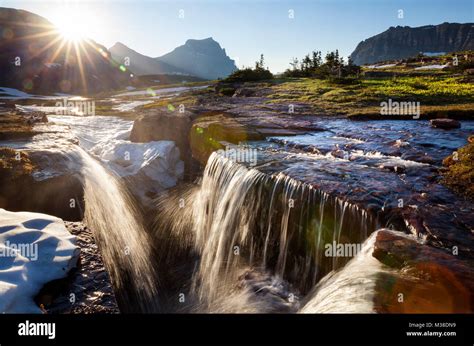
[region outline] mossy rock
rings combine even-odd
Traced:
[[[443,182],[455,191],[463,195],[472,200],[474,200],[474,136],[470,136],[468,140],[469,143],[465,146],[460,148],[454,153],[443,160],[443,164],[446,168],[443,174],[444,175]]]

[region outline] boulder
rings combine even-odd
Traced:
[[[444,129],[451,129],[460,128],[461,126],[460,122],[456,120],[447,118],[443,118],[439,119],[434,119],[430,120],[430,123],[432,127]]]
[[[12,149],[2,148],[0,153],[3,163],[0,167],[0,208],[16,211],[27,210],[56,216],[66,220],[77,221],[82,220],[84,207],[83,188],[79,170],[73,161],[63,154],[44,151],[29,152],[21,151],[20,160],[15,160],[16,151]],[[73,199],[75,204],[70,204]]]
[[[175,142],[180,151],[181,159],[186,162],[186,159],[189,153],[189,135],[192,124],[192,114],[188,112],[181,113],[176,110],[172,111],[164,109],[159,109],[141,116],[135,120],[130,136],[130,141],[135,142],[144,142],[170,140]]]
[[[379,279],[375,288],[376,293],[374,301],[376,310],[380,312],[403,313],[464,313],[474,311],[473,301],[474,295],[474,272],[471,260],[462,259],[459,255],[444,249],[437,248],[425,244],[421,241],[412,236],[386,229],[382,229],[377,232],[373,248],[373,257],[392,269],[391,274],[379,275]],[[399,300],[400,294],[403,294],[403,301]]]

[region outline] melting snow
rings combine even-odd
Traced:
[[[11,212],[0,208],[0,312],[7,313],[41,313],[41,309],[35,304],[33,298],[47,282],[66,277],[67,273],[76,266],[80,250],[76,245],[76,238],[67,231],[62,220],[55,217],[43,214],[27,212]]]
[[[127,103],[123,103],[119,105],[112,107],[113,110],[117,110],[121,112],[124,112],[131,111],[137,107],[148,104],[154,102],[150,100],[146,100],[144,101],[134,101]]]
[[[77,96],[59,93],[55,93],[54,95],[35,95],[24,92],[17,89],[5,87],[0,87],[0,99],[14,100],[23,99],[30,99],[49,100],[53,100],[65,98],[79,100],[84,98]]]
[[[386,64],[384,65],[371,65],[367,66],[367,68],[372,69],[379,69],[388,68],[396,66],[396,64]]]
[[[443,69],[449,66],[449,64],[442,65],[438,64],[435,64],[431,65],[422,66],[415,68],[415,70],[419,70],[436,69]]]
[[[207,88],[207,86],[199,86],[197,87],[182,87],[166,88],[150,90],[149,89],[143,90],[133,91],[114,95],[114,97],[131,96],[140,96],[140,95],[144,96],[149,95],[154,96],[160,94],[178,93],[183,92],[190,90],[196,90],[200,89]]]

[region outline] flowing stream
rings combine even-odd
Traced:
[[[321,191],[282,174],[269,175],[236,163],[214,152],[209,159],[199,187],[186,196],[188,208],[183,208],[179,211],[167,212],[167,207],[173,204],[168,197],[161,205],[162,210],[157,219],[173,221],[158,223],[171,225],[175,237],[186,240],[181,243],[189,243],[200,258],[192,277],[191,294],[196,294],[194,310],[203,311],[238,312],[244,311],[265,312],[270,308],[275,311],[296,310],[299,304],[292,299],[308,292],[323,276],[347,263],[348,259],[325,256],[325,243],[362,243],[377,227],[377,221],[364,210],[343,200],[332,197]],[[265,295],[271,306],[261,306],[261,300],[256,299],[251,304],[252,296]],[[249,304],[257,305],[254,310],[249,308]],[[234,298],[223,300],[229,294]],[[168,250],[161,246],[160,251]]]
[[[186,191],[180,190],[158,202],[157,231],[161,240],[172,237],[172,241],[158,244],[159,252],[177,253],[177,249],[194,254],[194,266],[183,281],[190,280],[191,285],[183,285],[174,293],[185,292],[190,296],[189,307],[177,311],[221,312],[343,312],[349,302],[358,297],[357,304],[350,305],[354,312],[374,312],[373,295],[378,274],[390,272],[372,257],[375,231],[383,226],[409,233],[411,229],[404,213],[434,213],[427,218],[431,230],[450,219],[449,214],[466,210],[466,204],[432,178],[438,163],[464,142],[473,123],[465,123],[463,130],[449,133],[427,128],[425,123],[378,122],[366,131],[375,134],[367,138],[363,123],[334,121],[334,130],[297,137],[275,138],[266,143],[252,143],[262,149],[257,168],[247,167],[215,153],[210,156],[198,186]],[[336,245],[357,245],[357,251],[349,256],[326,253],[327,246]],[[453,205],[440,213],[432,208],[448,197]],[[440,139],[430,145],[428,136]],[[170,261],[168,265],[179,267],[177,263]]]
[[[432,182],[433,166],[463,142],[466,133],[459,131],[454,145],[446,133],[441,133],[439,148],[430,144],[423,131],[413,128],[413,133],[404,133],[404,126],[378,122],[380,128],[370,128],[371,139],[358,131],[363,125],[334,121],[335,130],[288,138],[273,138],[267,142],[254,143],[260,150],[259,166],[251,168],[213,152],[198,184],[182,185],[163,194],[156,201],[155,227],[151,229],[139,210],[140,202],[129,192],[130,182],[125,177],[135,174],[155,160],[160,164],[148,171],[154,173],[150,187],[164,182],[159,179],[166,174],[178,181],[179,162],[173,156],[172,143],[156,142],[138,144],[127,141],[132,122],[113,117],[51,116],[50,130],[59,127],[58,136],[51,131],[36,135],[30,143],[11,142],[10,146],[45,155],[61,154],[65,168],[61,173],[48,165],[35,177],[42,179],[73,171],[80,176],[84,185],[85,221],[93,231],[124,312],[347,312],[347,302],[355,297],[361,298],[350,307],[356,312],[373,312],[372,295],[376,273],[387,271],[371,255],[375,231],[381,227],[403,228],[403,218],[394,204],[403,199],[408,202],[431,206],[444,198],[451,198],[464,211],[462,201],[454,200],[450,192]],[[351,256],[327,255],[327,245],[358,244],[362,249]],[[137,154],[132,163],[122,161],[116,149],[121,146]],[[431,191],[424,203],[418,196],[420,191]],[[71,126],[71,139],[63,134],[67,126]],[[164,171],[156,171],[157,167],[167,167]],[[438,213],[430,218],[437,222]],[[165,183],[165,190],[173,185]],[[474,126],[469,123],[466,132]]]

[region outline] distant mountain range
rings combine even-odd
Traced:
[[[44,18],[27,11],[0,7],[0,86],[40,93],[59,92],[89,94],[155,79],[152,75],[160,75],[160,80],[165,80],[167,75],[175,79],[182,75],[191,80],[224,78],[237,69],[234,61],[228,57],[225,50],[212,37],[200,40],[190,39],[169,53],[159,57],[149,57],[139,53],[119,42],[108,50],[103,46],[89,39],[80,43],[78,49],[74,43],[65,41],[53,25]],[[474,50],[474,24],[443,23],[439,25],[430,25],[415,28],[396,26],[363,41],[358,44],[351,56],[352,60],[358,65],[405,58],[413,56],[421,52],[430,53]],[[136,75],[143,79],[137,81]]]
[[[136,52],[120,43],[116,43],[110,50],[90,39],[84,40],[77,44],[65,41],[53,24],[44,18],[28,11],[0,7],[0,87],[10,87],[33,93],[71,93],[90,94],[135,84],[139,85],[141,80],[137,80],[136,76],[153,75],[160,75],[159,80],[176,79],[177,75],[185,75],[187,80],[214,79],[227,76],[236,69],[234,61],[230,59],[218,43],[211,38],[200,40],[187,40],[185,44],[158,58],[151,58]],[[129,57],[130,66],[124,66],[124,57]],[[168,74],[176,77],[166,78]]]
[[[228,57],[225,50],[212,37],[200,40],[190,39],[185,42],[185,44],[176,48],[171,52],[160,57],[152,58],[139,53],[118,42],[109,49],[114,59],[121,62],[130,61],[129,69],[138,75],[165,74],[181,74],[190,75],[206,79],[215,79],[225,77],[237,69],[234,61]]]
[[[43,93],[57,92],[68,93],[93,93],[118,87],[127,84],[131,74],[120,70],[119,65],[112,62],[108,50],[90,39],[83,43],[77,48],[71,43],[67,43],[61,36],[52,23],[37,15],[23,10],[0,8],[0,62],[0,86],[11,87],[30,92]]]
[[[442,52],[446,53],[450,52],[468,50],[474,50],[474,23],[461,24],[455,23],[444,23],[439,25],[429,25],[414,28],[406,26],[391,27],[387,30],[379,34],[369,38],[359,43],[354,51],[351,55],[352,60],[358,65],[367,64],[388,60],[401,59],[415,56],[421,52],[426,52],[433,53]]]

